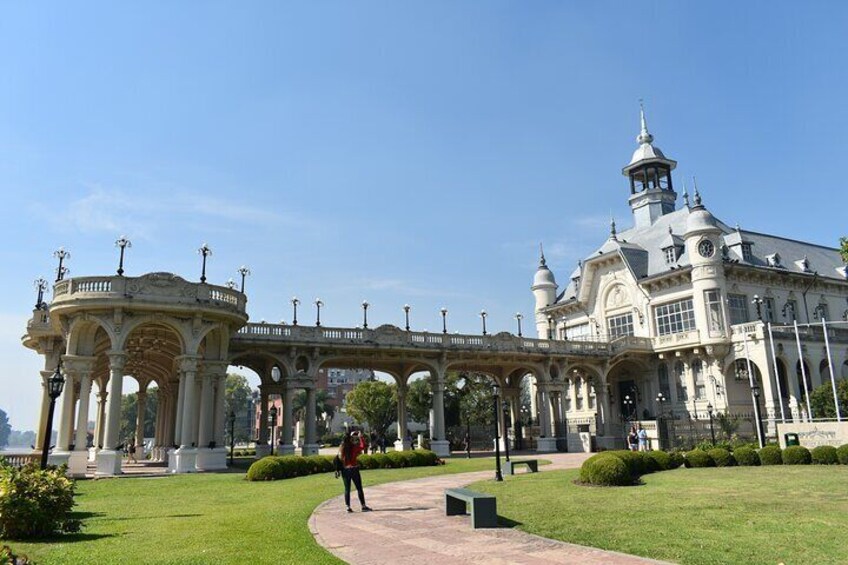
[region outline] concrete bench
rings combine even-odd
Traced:
[[[496,498],[491,495],[480,493],[463,488],[445,489],[446,516],[466,514],[466,504],[470,505],[471,524],[473,528],[497,528]]]
[[[534,459],[528,459],[526,460],[514,460],[508,461],[504,463],[504,469],[506,473],[510,475],[514,475],[515,467],[521,465],[527,465],[528,471],[534,473],[538,472],[538,461]]]

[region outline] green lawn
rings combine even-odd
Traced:
[[[315,543],[308,529],[307,521],[315,507],[325,500],[342,493],[342,482],[330,473],[281,481],[256,483],[246,482],[243,473],[168,476],[159,478],[128,478],[78,482],[77,510],[84,519],[84,532],[55,540],[32,543],[0,541],[0,545],[7,543],[17,552],[26,554],[38,564],[177,563],[191,564],[250,563],[340,563]],[[457,457],[443,466],[405,469],[362,471],[367,494],[368,485],[438,474],[467,472],[493,468],[492,458],[463,460]]]
[[[611,488],[578,486],[573,483],[578,471],[556,471],[508,478],[504,483],[479,482],[469,488],[496,494],[499,516],[518,523],[520,529],[542,536],[579,544],[687,564],[765,563],[848,564],[848,466],[775,466],[701,469],[681,469],[643,476],[644,486]]]

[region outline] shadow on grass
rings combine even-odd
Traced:
[[[137,516],[125,517],[121,517],[111,518],[110,521],[123,521],[146,520],[155,520],[171,518],[191,518],[202,517],[204,514],[199,514],[183,514],[161,515]]]
[[[498,515],[498,526],[505,528],[512,528],[523,525],[523,523]]]
[[[93,541],[105,538],[117,537],[117,534],[100,534],[79,532],[77,533],[73,533],[40,538],[27,539],[26,543],[39,544],[70,543]]]
[[[101,512],[74,511],[69,513],[69,518],[79,520],[84,520],[97,517],[105,516],[105,514]]]

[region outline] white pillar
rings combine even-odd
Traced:
[[[35,450],[40,453],[44,444],[45,434],[50,435],[52,430],[45,430],[47,423],[47,417],[49,409],[50,401],[48,390],[48,381],[54,371],[41,371],[42,383],[42,399],[39,418],[39,424],[36,437]]]
[[[147,398],[148,394],[146,389],[140,389],[137,394],[137,408],[136,427],[134,436],[135,450],[135,455],[137,460],[144,457],[144,431],[146,416],[146,412]]]
[[[412,442],[407,440],[407,432],[408,428],[406,400],[407,385],[399,381],[397,389],[398,398],[397,425],[397,433],[398,439],[394,445],[396,451],[402,451],[412,449]]]
[[[439,370],[431,373],[431,379],[433,410],[433,434],[431,438],[431,448],[434,453],[441,457],[450,457],[450,446],[446,438],[444,414],[444,399],[445,371],[440,368]]]
[[[318,454],[317,434],[316,423],[316,391],[314,386],[306,390],[306,419],[305,442],[301,454],[305,456]]]
[[[199,426],[197,447],[200,449],[208,449],[210,442],[214,441],[213,428],[214,422],[213,418],[214,410],[214,394],[212,378],[208,373],[201,376],[201,390],[199,412]]]
[[[178,375],[179,384],[176,407],[174,434],[174,444],[181,445],[182,433],[183,408],[185,396],[185,376],[183,372],[179,370]]]
[[[180,385],[181,401],[181,410],[177,412],[180,419],[180,425],[178,429],[179,437],[179,448],[173,452],[173,465],[169,460],[169,468],[172,473],[187,473],[196,471],[198,418],[197,405],[197,390],[196,375],[198,358],[193,355],[185,355],[177,358],[182,376]]]
[[[121,351],[113,351],[108,353],[110,364],[109,392],[107,401],[103,449],[97,454],[97,476],[113,476],[121,473],[121,452],[116,449],[119,443],[123,374],[127,355]]]
[[[74,397],[74,376],[70,373],[66,372],[65,377],[65,384],[61,398],[60,405],[60,412],[56,451],[67,452],[71,441],[72,431],[73,425],[72,420]]]
[[[538,387],[539,392],[540,420],[540,436],[537,443],[537,452],[552,452],[556,451],[556,440],[553,436],[551,428],[551,413],[550,411],[551,405],[549,401],[549,391],[546,384]]]
[[[293,454],[295,449],[293,439],[293,402],[295,393],[295,389],[286,384],[285,393],[283,399],[283,408],[282,430],[279,437],[282,439],[282,444],[279,449],[281,455]],[[267,427],[267,417],[263,424]]]
[[[215,436],[214,440],[217,448],[225,448],[225,431],[227,418],[225,402],[226,390],[226,373],[216,375],[215,382],[215,400],[214,423]]]

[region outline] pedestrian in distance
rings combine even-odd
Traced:
[[[347,512],[353,512],[350,503],[351,483],[353,483],[357,491],[358,496],[362,511],[367,512],[372,510],[366,504],[358,460],[358,456],[367,450],[367,445],[365,438],[359,430],[353,428],[345,433],[344,437],[339,449],[339,457],[341,461],[341,474],[344,486],[344,495]]]
[[[637,433],[639,450],[640,451],[648,452],[648,439],[646,430],[640,425]]]
[[[630,430],[628,434],[627,441],[629,450],[634,451],[638,451],[638,436],[637,431],[635,426],[631,426]]]

